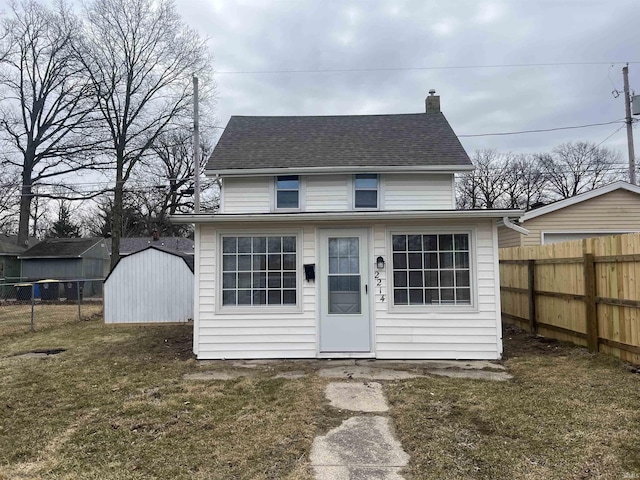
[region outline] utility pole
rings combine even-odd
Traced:
[[[194,213],[200,213],[200,156],[199,133],[199,109],[198,105],[199,101],[198,96],[198,79],[194,74],[193,78],[194,94],[194,133],[193,137],[194,147]]]
[[[634,146],[632,124],[633,120],[631,114],[631,105],[629,84],[628,75],[628,63],[622,70],[624,82],[624,91],[625,101],[626,119],[625,119],[627,134],[629,165],[629,175],[630,183],[634,185],[636,184],[636,174]]]

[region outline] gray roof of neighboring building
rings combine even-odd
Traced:
[[[17,235],[0,235],[0,256],[16,256],[26,251],[28,247],[22,246],[17,245]],[[40,241],[34,237],[28,237],[28,244],[32,246],[36,245]]]
[[[182,237],[161,237],[157,240],[154,240],[150,237],[135,237],[131,238],[120,238],[120,255],[128,255],[144,249],[150,246],[172,253],[176,253],[190,255],[194,255],[194,241],[190,239]],[[107,249],[110,255],[112,250],[111,239],[107,239],[106,242]]]
[[[339,167],[413,166],[456,167],[473,165],[455,133],[442,113],[418,113],[381,115],[264,117],[232,116],[206,166],[208,171],[274,168]]]
[[[43,240],[39,243],[20,254],[19,258],[23,259],[49,257],[62,258],[79,258],[89,249],[104,239],[97,237],[91,238],[52,238]]]

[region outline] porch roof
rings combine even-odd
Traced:
[[[171,215],[170,220],[177,224],[227,223],[258,222],[316,222],[350,220],[369,220],[376,221],[383,220],[460,219],[493,218],[499,219],[506,218],[517,218],[523,214],[522,210],[475,209],[477,210],[424,210],[360,211],[321,212],[258,213],[250,214],[217,214],[207,213]]]

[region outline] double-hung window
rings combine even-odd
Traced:
[[[378,191],[379,179],[377,174],[356,174],[354,180],[354,205],[356,209],[378,209]]]
[[[468,233],[457,233],[453,234],[392,234],[393,266],[393,305],[471,305],[470,237]]]
[[[226,236],[222,237],[222,306],[247,305],[297,305],[297,249],[295,236]]]
[[[292,175],[286,176],[276,176],[276,196],[275,201],[276,205],[276,209],[298,209],[300,205],[300,180],[298,176]]]

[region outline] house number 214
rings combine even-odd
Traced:
[[[385,295],[383,294],[382,285],[382,280],[380,277],[380,273],[379,271],[375,271],[375,275],[374,276],[377,289],[378,287],[380,298],[379,302],[384,302],[385,300]]]

